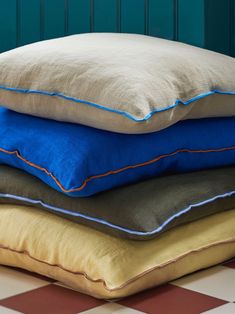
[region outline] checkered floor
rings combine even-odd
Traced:
[[[200,313],[217,314],[235,314],[235,259],[220,266],[213,267],[209,269],[198,272],[165,285],[116,302],[105,302],[79,293],[65,287],[57,282],[41,276],[24,271],[0,266],[0,314],[12,314],[16,313],[35,314],[74,314],[78,313],[97,314],[107,314],[111,313],[130,314],[146,313],[161,314],[196,314]]]

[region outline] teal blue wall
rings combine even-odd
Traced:
[[[235,0],[0,0],[0,52],[5,51],[22,45],[40,40],[52,38],[66,35],[93,31],[98,32],[102,31],[107,32],[130,32],[151,35],[181,41],[221,52],[235,56]]]
[[[232,20],[231,25],[231,51],[233,56],[235,57],[235,0],[234,0],[232,1],[231,2],[231,17],[232,15],[231,22]]]

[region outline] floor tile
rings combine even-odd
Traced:
[[[0,300],[3,299],[28,291],[42,287],[49,284],[48,281],[43,280],[22,272],[17,271],[17,270],[0,266]]]
[[[47,286],[19,295],[0,301],[0,304],[6,307],[20,311],[26,314],[64,314],[74,314],[105,304],[105,302],[71,290],[60,286],[51,284]]]
[[[0,314],[22,314],[22,312],[15,311],[4,307],[0,306]]]
[[[211,310],[205,312],[202,314],[234,314],[235,312],[235,304],[233,303],[228,303],[226,304]]]
[[[75,288],[69,287],[66,285],[60,282],[54,282],[54,285],[57,285],[64,288],[77,292],[77,290],[73,289]]]
[[[86,314],[109,314],[113,313],[128,314],[138,314],[143,313],[154,314],[158,313],[163,314],[197,314],[201,313],[222,314],[235,314],[235,303],[229,303],[224,299],[229,300],[235,296],[234,289],[235,275],[234,261],[229,261],[222,266],[218,266],[189,275],[187,277],[174,281],[173,284],[169,284],[149,290],[127,298],[123,300],[116,300],[112,302],[101,301],[75,291],[59,283],[42,276],[19,269],[4,267],[0,267],[0,295],[10,295],[11,296],[0,300],[0,314],[71,314],[83,313]]]
[[[144,313],[139,311],[114,303],[108,303],[103,305],[87,311],[81,313],[86,314],[113,314],[111,313],[120,314],[139,314]]]
[[[173,284],[181,287],[195,291],[224,300],[228,301],[233,302],[235,301],[235,273],[234,269],[228,267],[222,266],[218,266],[208,269],[192,274],[177,280],[173,282]]]
[[[219,306],[226,303],[222,300],[221,300],[182,288],[168,284],[163,286],[135,295],[124,300],[118,302],[118,303],[135,309],[149,314],[154,314],[158,313],[165,314],[180,314],[184,313],[191,314],[197,314],[202,312]]]
[[[46,277],[37,273],[31,272],[27,270],[14,267],[7,267],[6,265],[6,269],[7,268],[18,271],[19,272],[24,273],[24,274],[32,276],[32,277],[40,279],[48,282],[49,283],[53,283],[51,282],[55,283],[57,281],[51,278],[47,277]]]

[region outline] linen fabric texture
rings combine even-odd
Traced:
[[[82,124],[106,130],[124,133],[144,133],[153,132],[167,127],[183,119],[193,119],[209,117],[231,116],[235,114],[235,59],[221,54],[177,42],[142,35],[105,33],[91,33],[70,36],[36,43],[18,48],[0,55],[0,104],[16,111],[46,118]]]
[[[79,224],[83,224],[112,235],[119,237],[141,240],[147,240],[157,236],[173,227],[199,219],[216,213],[235,208],[235,168],[227,168],[176,175],[157,178],[129,186],[98,194],[92,197],[82,198],[72,198],[56,191],[46,185],[36,178],[19,170],[5,166],[0,166],[0,203],[19,204],[31,205],[61,216]]]
[[[86,293],[95,297],[108,299],[124,297],[148,288],[170,281],[187,274],[222,262],[235,256],[235,210],[228,211],[210,216],[206,218],[175,228],[162,234],[158,238],[148,241],[139,241],[119,239],[81,225],[69,221],[41,210],[26,206],[0,205],[0,264],[22,268],[45,275],[63,283],[81,292]]]
[[[88,196],[123,185],[132,183],[165,174],[180,173],[233,165],[235,156],[235,117],[225,118],[182,121],[164,130],[148,134],[136,135],[128,135],[104,131],[77,124],[64,123],[20,114],[0,107],[0,163],[24,170],[40,179],[57,190],[71,196],[80,197]]]

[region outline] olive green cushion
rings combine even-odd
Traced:
[[[54,190],[43,183],[36,178],[19,170],[2,165],[0,168],[0,203],[25,204],[43,208],[49,211],[67,218],[75,222],[80,223],[111,234],[115,236],[142,240],[152,238],[156,236],[160,233],[178,225],[196,220],[203,217],[235,207],[235,167],[211,170],[156,178],[136,184],[120,188],[86,198],[72,198],[62,194]]]

